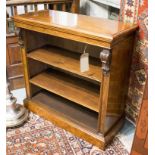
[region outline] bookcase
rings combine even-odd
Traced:
[[[131,61],[135,35],[138,25],[124,24],[118,21],[114,21],[59,11],[49,10],[45,10],[13,17],[19,38],[19,42],[21,49],[22,60],[24,68],[24,76],[27,96],[24,101],[25,105],[28,109],[81,138],[103,149],[112,139],[121,128],[125,119],[125,102],[127,96]],[[88,47],[86,51],[89,55],[89,70],[85,72],[80,72],[80,57],[86,44]]]

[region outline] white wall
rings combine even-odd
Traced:
[[[103,4],[102,5],[97,3],[95,3],[89,0],[81,0],[80,7],[81,8],[80,11],[81,14],[85,14],[87,15],[101,17],[108,18],[108,6]]]
[[[113,19],[116,19],[117,18],[120,6],[120,0],[80,0],[80,13],[83,14],[89,15],[92,16],[106,18],[110,18],[112,14],[114,16]]]

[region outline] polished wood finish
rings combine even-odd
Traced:
[[[109,75],[107,76],[108,75],[104,75],[103,78],[101,86],[101,90],[99,91],[101,91],[100,95],[99,114],[98,128],[98,132],[103,134],[104,136],[105,124],[105,120],[107,112],[108,97],[109,93],[108,95],[109,91],[108,93],[109,87]]]
[[[38,11],[36,15],[35,13],[20,15],[22,16],[17,16],[13,18],[15,22],[17,27],[20,27],[34,31],[41,32],[51,35],[66,38],[64,39],[69,39],[94,45],[107,48],[111,48],[119,41],[125,38],[137,29],[137,25],[125,24],[118,21],[114,21],[105,19],[98,18],[82,15],[73,14],[65,12],[50,10],[46,10],[44,11]],[[62,24],[62,20],[64,21]]]
[[[14,17],[15,25],[21,29],[21,35],[20,39],[23,40],[24,46],[21,47],[25,74],[25,78],[27,93],[27,98],[25,101],[26,106],[32,111],[55,123],[57,125],[94,144],[103,149],[112,139],[124,123],[124,113],[126,97],[128,92],[129,75],[135,32],[137,29],[137,25],[132,25],[124,24],[120,22],[91,17],[69,13],[51,10],[47,10]],[[90,70],[87,72],[81,73],[79,64],[80,56],[84,49],[80,47],[82,43],[88,43],[88,48],[87,52],[91,50],[90,55]],[[95,50],[93,50],[95,46],[100,47]]]
[[[14,16],[14,15],[18,15],[18,12],[17,7],[20,6],[24,6],[24,13],[27,13],[28,11],[28,5],[33,5],[34,7],[34,9],[35,13],[38,9],[38,5],[43,3],[45,11],[48,7],[49,9],[49,5],[53,5],[53,9],[56,10],[59,8],[60,9],[64,11],[66,11],[66,6],[68,5],[69,6],[71,5],[71,7],[68,7],[67,11],[75,13],[75,12],[78,13],[77,11],[79,6],[76,5],[80,5],[79,4],[78,0],[36,0],[38,1],[30,0],[12,0],[10,1],[6,1],[6,7],[9,7],[11,11],[11,16],[7,13],[7,10],[6,13],[7,14],[6,19],[7,23],[6,24],[8,29],[9,22],[13,20],[10,17]],[[72,9],[73,7],[74,5],[74,9]]]
[[[131,35],[131,36],[125,39],[115,46],[111,50],[112,55],[110,68],[109,83],[109,91],[108,100],[109,104],[107,106],[107,111],[110,113],[120,114],[124,113],[125,104],[128,92],[128,88],[130,73],[130,68],[131,60],[132,56],[133,46],[129,46],[134,44],[134,35]]]
[[[28,68],[28,64],[26,54],[25,48],[27,47],[24,47],[24,42],[25,42],[27,41],[23,39],[26,39],[21,36],[23,36],[22,33],[24,32],[19,30],[21,29],[16,29],[17,32],[15,33],[18,35],[18,39],[20,47],[21,57],[22,55],[22,60],[24,68],[24,74],[25,80],[26,94],[28,98],[30,98],[31,92],[31,90],[30,85],[28,80],[29,76]]]
[[[99,97],[99,87],[95,86],[97,85],[92,85],[89,83],[85,81],[75,78],[74,79],[70,76],[51,70],[52,71],[47,71],[38,75],[31,79],[30,78],[30,83],[34,84],[53,93],[57,94],[60,96],[61,96],[88,108],[97,112],[99,111],[99,107],[98,103]]]
[[[148,79],[145,86],[145,90],[142,103],[140,112],[137,123],[135,136],[134,139],[132,148],[131,153],[131,155],[148,155]]]
[[[68,11],[75,12],[77,11],[76,7],[77,8],[76,4],[80,5],[79,4],[74,2],[72,1],[74,0],[36,0],[38,1],[30,0],[12,0],[10,1],[6,1],[6,6],[10,8],[10,10],[14,10],[11,12],[11,16],[6,12],[6,22],[7,48],[7,69],[9,81],[11,84],[10,88],[11,90],[13,89],[24,88],[23,75],[22,67],[20,59],[21,59],[21,55],[19,50],[19,46],[17,40],[18,37],[15,35],[14,30],[13,20],[9,17],[16,15],[18,14],[18,10],[17,7],[19,6],[23,6],[24,8],[24,13],[28,13],[28,5],[33,5],[34,7],[34,11],[36,11],[38,10],[38,6],[39,4],[43,4],[44,5],[44,9],[46,10],[48,9],[50,4],[54,5],[54,9],[57,10],[58,6],[58,5],[62,7],[58,7],[64,11]],[[15,63],[15,64],[9,61],[19,61]],[[7,43],[11,41],[13,43]],[[71,7],[67,7],[67,5],[70,6],[71,6]],[[11,32],[10,29],[10,24],[11,26]],[[71,8],[74,6],[74,9]],[[74,3],[74,5],[72,5],[72,3]],[[14,73],[15,75],[12,74]]]
[[[80,54],[71,52],[70,51],[59,48],[49,46],[45,46],[45,47],[37,49],[32,51],[27,55],[29,59],[30,58],[45,63],[62,70],[66,71],[75,75],[79,75],[81,77],[92,81],[95,83],[101,83],[102,78],[101,67],[100,68],[101,64],[99,60],[98,62],[95,58],[91,58],[89,67],[90,67],[89,71],[85,72],[82,73],[80,70],[80,61],[79,63]]]

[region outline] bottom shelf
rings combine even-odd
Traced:
[[[32,101],[44,105],[42,106],[46,106],[51,112],[52,113],[58,113],[58,115],[64,118],[66,118],[71,121],[77,124],[85,127],[95,131],[95,130],[97,127],[97,119],[98,115],[97,113],[85,108],[74,103],[61,97],[54,94],[49,93],[46,91],[42,91],[32,98]]]
[[[46,91],[41,91],[36,95],[29,100],[25,100],[25,104],[28,108],[29,109],[35,113],[51,121],[57,125],[71,132],[79,137],[84,139],[88,141],[93,144],[97,145],[98,147],[103,148],[105,141],[104,137],[100,134],[97,133],[97,131],[98,113],[83,107],[63,98],[56,95],[48,92]],[[114,125],[118,121],[116,117],[111,116],[107,116],[109,117],[106,117],[106,126],[105,135],[111,130]]]

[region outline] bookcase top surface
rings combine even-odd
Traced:
[[[135,24],[126,24],[119,21],[110,20],[102,18],[92,17],[84,15],[77,14],[60,11],[48,10],[43,10],[41,11],[33,12],[21,15],[14,16],[13,18],[16,26],[22,28],[31,29],[32,31],[32,27],[43,28],[49,30],[54,30],[60,32],[76,35],[91,38],[109,43],[116,39],[131,33],[132,32],[134,31],[139,27]],[[30,25],[27,28],[26,25]],[[47,32],[43,32],[41,33],[45,33]]]

